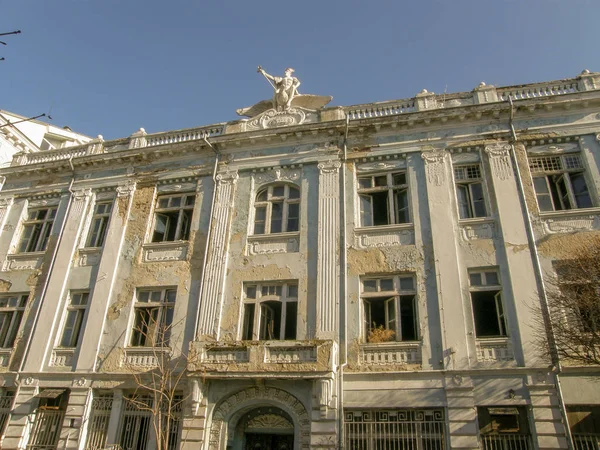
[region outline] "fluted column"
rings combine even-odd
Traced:
[[[339,171],[341,164],[339,160],[329,161],[318,164],[319,174],[318,228],[317,286],[316,337],[320,339],[335,339],[338,326],[338,306],[340,267],[339,249],[340,211],[339,205],[340,199],[340,190]]]
[[[223,287],[226,270],[229,242],[231,212],[233,207],[233,196],[236,184],[239,177],[237,171],[227,171],[218,174],[216,178],[216,193],[210,227],[210,241],[206,257],[206,263],[204,272],[200,300],[200,310],[197,337],[208,336],[218,339],[219,333],[219,325],[222,306]]]

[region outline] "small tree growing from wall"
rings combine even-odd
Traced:
[[[600,237],[580,248],[573,249],[573,258],[554,261],[555,274],[547,277],[547,294],[550,317],[552,321],[556,352],[559,357],[566,361],[588,365],[600,365]],[[540,316],[538,323],[538,334],[545,337],[543,320]],[[539,347],[549,354],[548,345],[544,344]]]

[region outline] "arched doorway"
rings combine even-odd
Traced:
[[[243,436],[242,450],[293,450],[294,444],[294,426],[291,417],[284,411],[279,408],[270,406],[256,408],[247,412],[238,422],[239,435]]]

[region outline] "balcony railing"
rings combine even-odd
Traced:
[[[532,444],[530,435],[516,434],[507,434],[485,435],[481,435],[482,450],[532,450]]]
[[[575,434],[575,432],[572,436],[575,450],[600,450],[600,434]]]

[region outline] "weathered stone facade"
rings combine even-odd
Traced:
[[[565,424],[567,406],[600,407],[599,368],[570,366],[560,369],[535,346],[535,316],[543,306],[540,300],[541,279],[574,245],[600,233],[600,74],[585,72],[573,79],[503,88],[482,85],[469,92],[438,96],[425,91],[410,99],[347,107],[322,108],[295,116],[288,111],[264,112],[259,126],[247,119],[186,130],[149,134],[142,129],[126,138],[109,141],[96,139],[79,146],[55,150],[17,151],[10,166],[0,170],[4,182],[0,195],[0,311],[2,315],[0,351],[0,425],[5,426],[1,449],[89,449],[112,445],[151,450],[157,440],[146,415],[125,406],[138,386],[136,374],[152,371],[164,353],[187,363],[187,374],[179,386],[184,403],[176,429],[179,449],[265,448],[324,449],[429,448],[567,448],[572,439]],[[169,326],[168,337],[157,325]]]

